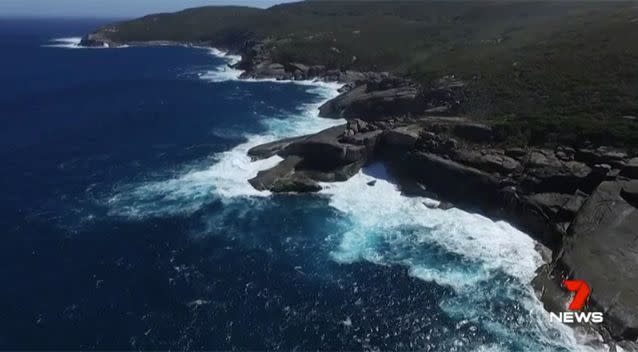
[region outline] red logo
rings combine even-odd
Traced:
[[[591,290],[587,284],[582,280],[564,280],[563,284],[567,290],[576,292],[573,299],[568,308],[568,309],[572,311],[576,311],[581,310],[584,306],[589,295]]]

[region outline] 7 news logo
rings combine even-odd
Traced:
[[[574,323],[591,323],[598,324],[603,322],[603,312],[579,312],[583,309],[590,294],[591,290],[584,280],[563,280],[563,286],[569,291],[576,292],[568,308],[569,312],[559,312],[558,314],[550,311],[550,319],[559,321],[567,324]]]

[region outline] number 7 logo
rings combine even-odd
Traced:
[[[567,290],[576,292],[572,301],[569,306],[569,310],[576,311],[581,310],[584,306],[589,295],[591,290],[587,284],[582,280],[564,280],[563,284]]]

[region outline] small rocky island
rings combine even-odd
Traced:
[[[468,3],[450,8],[444,4],[412,2],[397,6],[359,2],[348,5],[347,11],[336,5],[312,1],[278,6],[264,10],[236,7],[212,7],[151,16],[103,28],[83,39],[82,46],[173,43],[219,47],[243,57],[236,67],[245,71],[243,77],[290,80],[317,79],[344,83],[342,94],[319,108],[321,117],[345,119],[347,123],[310,135],[300,136],[257,146],[248,153],[255,160],[278,155],[284,159],[273,168],[262,171],[248,182],[256,189],[277,192],[317,192],[323,182],[346,181],[368,163],[384,162],[406,196],[426,196],[444,201],[443,208],[453,205],[497,219],[504,219],[537,239],[552,254],[549,263],[540,269],[534,284],[548,311],[563,311],[567,293],[559,285],[565,277],[585,280],[593,289],[586,310],[604,312],[605,324],[597,329],[606,340],[630,344],[638,338],[638,175],[636,102],[638,87],[635,59],[638,55],[636,23],[637,7],[624,3],[579,3],[577,8],[568,2],[528,6],[522,3],[488,6]],[[395,29],[387,32],[375,30],[369,23]],[[429,40],[413,33],[436,33]],[[430,12],[441,14],[435,18],[417,15]]]

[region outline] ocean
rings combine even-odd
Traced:
[[[15,20],[0,20],[0,119],[1,207],[0,278],[0,349],[175,350],[412,350],[435,351],[578,351],[591,349],[573,330],[550,320],[529,284],[542,260],[531,238],[507,224],[456,209],[428,209],[425,198],[404,198],[380,164],[372,164],[346,182],[325,185],[317,195],[275,195],[254,190],[246,180],[281,160],[277,157],[252,163],[245,153],[250,147],[280,138],[315,132],[345,121],[318,118],[318,105],[337,95],[337,83],[238,80],[240,72],[226,66],[239,58],[213,49],[178,47],[78,48],[79,37],[105,22],[94,20]]]

